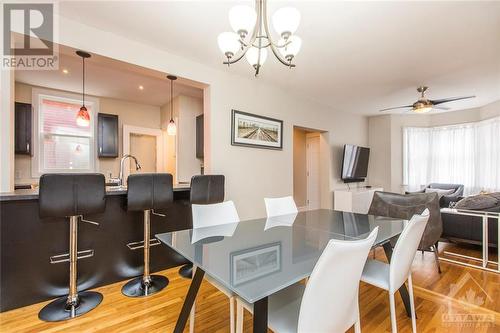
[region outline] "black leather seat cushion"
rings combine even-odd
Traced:
[[[50,217],[62,217],[101,213],[105,211],[105,177],[101,174],[45,174],[40,177],[39,200],[39,214],[41,218]]]
[[[219,203],[224,201],[225,189],[224,190],[225,179],[224,175],[196,175],[191,178],[190,203],[195,204],[210,204]]]
[[[153,209],[166,209],[173,201],[173,179],[171,174],[165,173],[144,173],[142,174],[133,174],[128,177],[127,185],[128,189],[127,194],[127,210],[132,211],[141,211]]]

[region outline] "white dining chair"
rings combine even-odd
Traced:
[[[272,217],[277,216],[297,213],[298,211],[297,207],[292,196],[286,196],[288,197],[270,198],[264,198],[266,209],[267,217]]]
[[[354,325],[356,333],[361,332],[359,314],[358,298],[359,280],[370,249],[373,245],[378,233],[378,226],[365,239],[348,241],[334,239],[330,240],[317,262],[306,286],[302,284],[296,284],[268,297],[268,325],[276,333],[287,333],[296,332],[303,333],[334,332],[344,332]],[[253,312],[253,305],[246,302],[240,298],[237,298],[237,332],[241,333],[243,329],[243,308]]]
[[[235,206],[233,201],[226,201],[221,203],[201,205],[192,203],[193,239],[201,240],[200,235],[208,236],[216,236],[209,230],[216,231],[222,231],[220,236],[227,236],[229,232],[232,236],[234,232],[236,225],[240,220]],[[235,333],[235,315],[234,311],[235,307],[235,297],[234,293],[220,284],[209,276],[205,275],[206,279],[229,298],[230,312],[230,332]],[[195,315],[195,304],[194,302],[190,315],[190,332],[194,333]],[[222,228],[224,225],[228,225],[227,228]],[[206,229],[211,226],[210,230]],[[193,268],[193,272],[196,268],[196,267]]]
[[[367,261],[361,278],[362,281],[385,290],[389,291],[390,312],[392,332],[396,333],[397,329],[395,305],[395,294],[404,283],[408,279],[408,289],[410,302],[412,326],[413,333],[416,333],[416,324],[415,311],[411,273],[411,266],[429,217],[429,210],[425,209],[421,215],[416,214],[410,220],[399,237],[396,243],[390,260],[390,264],[383,262],[371,259]]]

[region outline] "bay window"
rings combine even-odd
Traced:
[[[500,191],[500,117],[472,123],[426,128],[408,127],[403,129],[403,168],[404,182],[410,190],[418,189],[431,182],[464,184],[465,188],[465,195],[476,194],[482,191]]]

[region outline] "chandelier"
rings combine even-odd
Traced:
[[[294,34],[299,25],[301,16],[299,11],[295,8],[289,7],[285,7],[281,8],[274,13],[272,19],[273,26],[280,37],[278,42],[273,41],[268,24],[267,13],[267,0],[255,0],[255,11],[251,6],[240,5],[233,7],[229,12],[229,21],[234,32],[223,32],[218,37],[218,44],[220,49],[226,58],[223,63],[229,66],[239,61],[245,56],[250,65],[255,69],[255,77],[259,74],[260,67],[264,64],[268,55],[268,49],[270,49],[276,58],[284,65],[290,68],[296,67],[292,62],[299,51],[302,43],[300,38]]]

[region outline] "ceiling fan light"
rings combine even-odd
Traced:
[[[243,5],[239,5],[232,8],[229,12],[229,18],[230,24],[232,28],[237,34],[243,38],[252,32],[252,31],[255,26],[257,15],[255,11],[252,7]]]
[[[432,106],[421,106],[423,107],[418,107],[413,109],[414,114],[415,113],[419,113],[419,114],[423,113],[427,113],[431,111],[432,111]]]
[[[295,8],[291,7],[284,7],[277,10],[273,15],[273,25],[275,29],[278,34],[286,39],[291,35],[295,33],[300,23],[301,15],[299,11]]]
[[[218,45],[222,53],[227,57],[231,57],[238,52],[241,47],[241,45],[239,41],[239,38],[237,34],[233,32],[224,32],[218,35]]]
[[[301,47],[302,41],[300,37],[293,35],[295,36],[291,36],[287,41],[283,38],[279,39],[278,45],[284,45],[286,44],[287,45],[279,49],[280,53],[282,54],[285,59],[293,59],[299,52]]]
[[[267,58],[267,49],[259,49],[255,47],[250,47],[252,48],[249,48],[245,55],[247,60],[251,66],[255,67],[258,65],[262,66],[265,62]],[[260,52],[260,61],[259,58],[259,50]]]

